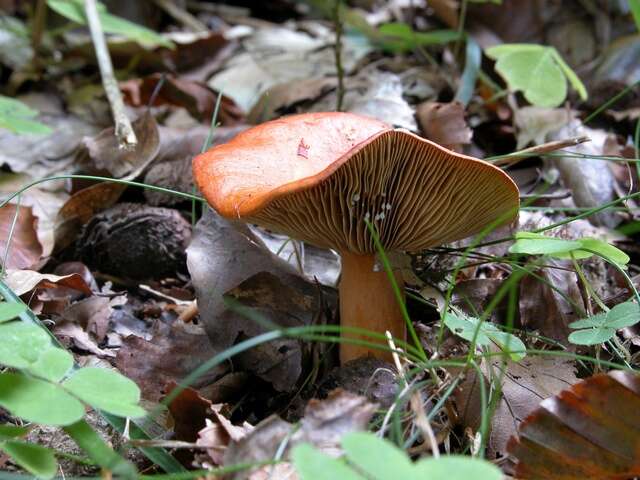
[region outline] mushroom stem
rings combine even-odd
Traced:
[[[406,324],[396,298],[389,278],[384,270],[374,271],[375,255],[359,255],[348,252],[341,252],[342,260],[342,274],[339,288],[341,326],[362,328],[384,334],[388,329],[394,338],[406,339]],[[360,345],[343,342],[340,346],[340,359],[343,364],[348,361],[363,356],[368,355],[387,360],[391,360],[391,353]],[[385,343],[384,341],[349,333],[342,333],[343,337],[364,339],[378,343]],[[402,289],[403,281],[398,272],[396,279]]]

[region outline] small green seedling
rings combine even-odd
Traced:
[[[446,313],[443,318],[444,324],[456,335],[468,341],[475,341],[476,345],[485,346],[495,345],[503,352],[507,354],[514,361],[521,361],[525,356],[526,345],[516,336],[501,330],[494,324],[486,321],[479,323],[479,319],[471,317],[464,317],[450,313]]]
[[[538,233],[530,232],[519,232],[515,235],[516,241],[509,250],[512,253],[535,255],[545,255],[556,258],[563,259],[573,259],[577,260],[589,258],[595,255],[601,256],[607,260],[613,262],[622,267],[627,264],[630,260],[629,256],[619,249],[601,240],[593,238],[585,238],[574,240],[566,240],[558,238],[546,236]]]
[[[42,327],[14,319],[27,310],[24,304],[0,302],[0,365],[13,370],[0,372],[0,406],[13,415],[29,422],[55,426],[69,426],[81,420],[85,414],[85,405],[122,417],[142,417],[147,413],[139,406],[140,392],[136,384],[116,371],[91,366],[73,370],[73,358],[70,353],[54,345],[48,333]],[[53,453],[46,448],[17,440],[27,432],[9,425],[0,425],[0,449],[26,470],[40,478],[50,478],[58,471]]]
[[[147,48],[153,48],[158,46],[170,48],[174,48],[174,44],[170,41],[152,30],[114,15],[110,14],[104,4],[98,2],[98,12],[101,24],[104,32],[119,35],[130,39]],[[47,5],[57,13],[72,21],[81,25],[87,25],[84,9],[84,0],[47,0]]]
[[[0,128],[4,128],[18,134],[39,134],[43,135],[51,133],[52,129],[46,125],[32,119],[38,115],[37,111],[32,109],[25,104],[15,99],[0,95]]]
[[[399,479],[408,480],[444,479],[449,480],[500,480],[503,474],[497,467],[484,460],[467,456],[449,455],[438,458],[425,458],[413,463],[404,452],[391,443],[367,432],[355,432],[344,436],[341,443],[345,454],[343,458],[334,458],[305,443],[294,448],[292,453],[293,463],[302,480],[395,480]]]
[[[617,305],[607,312],[600,313],[591,317],[573,322],[568,327],[577,330],[570,334],[568,338],[571,343],[581,345],[597,345],[611,340],[615,335],[617,330],[635,325],[640,321],[640,306],[632,302],[628,301]]]
[[[511,91],[521,91],[531,104],[544,107],[556,107],[563,103],[567,95],[567,78],[571,85],[578,93],[582,100],[586,100],[588,95],[584,85],[575,73],[566,63],[555,48],[536,44],[504,44],[487,49],[485,54],[496,61],[495,70],[503,77]]]

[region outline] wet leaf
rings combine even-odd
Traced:
[[[632,478],[640,475],[640,437],[637,433],[640,429],[640,381],[638,375],[631,372],[614,371],[607,374],[599,374],[582,381],[546,400],[522,422],[518,430],[518,436],[511,439],[508,446],[509,453],[517,460],[515,476],[522,479],[575,480],[590,478],[612,479],[617,478]]]

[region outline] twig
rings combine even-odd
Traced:
[[[129,119],[126,114],[124,105],[119,87],[113,71],[113,68],[99,16],[97,8],[96,0],[85,0],[85,11],[90,32],[101,74],[102,81],[112,112],[115,124],[115,131],[120,147],[131,150],[137,145],[138,141]]]
[[[493,159],[484,159],[496,165],[505,166],[510,166],[518,162],[524,158],[544,154],[583,143],[591,141],[590,137],[584,136],[549,142],[521,150],[507,155],[494,157]]]
[[[333,11],[335,30],[335,61],[338,80],[337,90],[336,111],[342,111],[344,95],[344,71],[342,63],[342,29],[341,14],[342,0],[334,0],[334,13]]]
[[[168,14],[183,25],[195,32],[202,32],[208,30],[207,26],[189,12],[181,8],[172,0],[154,0],[155,3]]]

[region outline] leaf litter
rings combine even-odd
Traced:
[[[4,254],[10,230],[14,230],[3,281],[41,317],[81,364],[99,361],[112,364],[138,384],[152,409],[186,376],[209,359],[275,328],[332,326],[337,322],[340,267],[338,255],[254,226],[224,220],[207,207],[184,197],[194,192],[190,161],[207,141],[220,145],[251,125],[295,113],[335,110],[341,96],[343,110],[375,117],[462,153],[484,158],[586,135],[591,140],[550,154],[539,153],[502,162],[523,193],[519,224],[496,231],[480,241],[489,243],[525,231],[535,231],[638,190],[635,156],[637,95],[631,90],[592,119],[590,113],[638,79],[638,66],[631,62],[638,47],[628,12],[618,5],[606,11],[565,8],[551,1],[536,9],[471,2],[462,25],[458,2],[391,2],[385,6],[343,3],[342,66],[336,66],[336,34],[331,12],[317,2],[283,2],[266,13],[259,9],[188,1],[181,21],[146,10],[145,4],[109,7],[111,13],[163,32],[107,37],[122,94],[140,144],[133,152],[119,149],[89,35],[78,23],[51,37],[48,23],[35,56],[29,13],[16,4],[0,22],[0,61],[5,70],[0,95],[17,98],[24,105],[18,123],[32,129],[26,135],[0,128],[0,190],[4,199],[29,182],[54,175],[82,174],[102,177],[48,181],[27,190],[0,209],[0,244]],[[336,457],[345,433],[373,428],[393,438],[416,458],[437,447],[443,452],[486,449],[488,459],[512,454],[517,466],[503,461],[503,471],[531,478],[550,465],[576,479],[592,464],[566,450],[591,425],[608,441],[589,448],[591,459],[607,458],[615,468],[623,464],[606,449],[613,444],[617,455],[632,444],[597,409],[578,418],[566,409],[567,399],[605,399],[608,391],[621,392],[620,410],[633,405],[633,377],[616,373],[579,380],[610,367],[597,362],[625,362],[637,368],[637,324],[626,318],[623,330],[598,324],[611,342],[593,347],[570,341],[581,318],[592,323],[627,304],[633,292],[625,275],[636,281],[636,204],[633,199],[542,234],[571,241],[589,236],[615,244],[631,256],[628,267],[619,270],[599,257],[574,261],[509,251],[510,242],[473,247],[454,279],[451,275],[471,240],[393,260],[410,286],[406,305],[432,359],[457,362],[472,354],[482,373],[451,367],[363,360],[339,367],[333,343],[285,336],[234,355],[198,379],[170,405],[172,421],[161,422],[162,438],[187,442],[189,454],[175,454],[188,468],[226,466],[253,461],[282,460],[228,478],[299,478],[288,456],[292,447],[305,441]],[[464,312],[482,335],[513,335],[530,349],[545,350],[545,355],[528,354],[520,361],[482,358],[491,351],[482,336],[474,351],[469,349],[470,331],[451,333],[440,322],[450,289],[453,312]],[[547,74],[543,85],[522,74],[522,55],[532,57]],[[471,38],[487,55],[467,86]],[[487,389],[493,407],[484,438],[481,384]],[[112,178],[180,191],[182,196],[105,181]],[[432,440],[421,422],[413,390],[436,431]],[[497,300],[503,288],[521,271],[513,298]],[[466,105],[454,101],[465,87],[471,94]],[[574,351],[596,360],[592,363],[568,358]],[[209,124],[219,98],[220,104],[213,132]],[[80,472],[67,462],[65,474]],[[306,159],[304,138],[297,152]],[[40,442],[56,434],[38,433]],[[458,41],[458,25],[467,35]],[[587,99],[576,76],[587,86]]]

